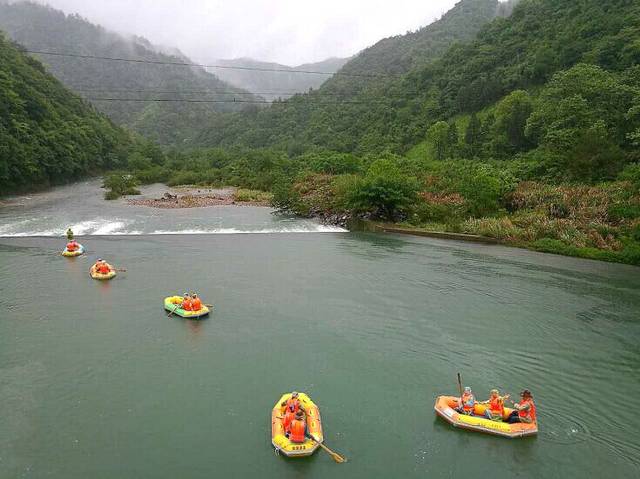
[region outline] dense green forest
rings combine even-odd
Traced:
[[[241,69],[211,69],[218,77],[228,83],[259,95],[268,100],[279,98],[287,99],[297,93],[303,93],[318,88],[332,75],[328,74],[338,71],[349,60],[344,58],[331,58],[318,62],[299,65],[292,67],[276,63],[260,61],[249,58],[238,58],[229,60],[216,60],[212,63],[225,66],[280,71],[252,71]],[[296,73],[292,70],[300,72],[318,72],[326,74],[312,73]]]
[[[130,133],[116,126],[87,102],[69,91],[57,80],[45,71],[45,67],[37,60],[27,55],[0,34],[0,195],[71,181],[109,169],[126,167],[129,154],[138,150],[151,157],[147,146],[153,150],[153,146],[132,138]]]
[[[101,101],[93,99],[102,98],[232,100],[235,96],[246,100],[254,98],[243,90],[230,86],[202,68],[172,65],[123,62],[95,59],[43,55],[39,57],[53,74],[68,87],[89,100],[114,121],[165,145],[188,145],[203,125],[222,112],[237,111],[242,108],[237,103],[195,103],[120,101]],[[165,52],[139,37],[126,38],[87,21],[78,15],[66,15],[62,12],[46,6],[30,2],[9,3],[0,0],[0,28],[11,38],[30,50],[164,62],[193,63],[179,51]]]
[[[136,170],[141,182],[162,180],[171,184],[230,184],[273,191],[277,207],[297,214],[323,217],[329,221],[347,218],[363,218],[399,222],[410,228],[479,234],[544,251],[640,264],[640,3],[629,0],[597,1],[521,0],[500,8],[514,9],[510,16],[497,15],[496,2],[465,0],[434,25],[408,37],[431,41],[432,49],[407,62],[394,63],[391,48],[375,48],[350,61],[341,71],[396,72],[395,76],[336,76],[315,92],[278,103],[268,109],[225,118],[203,136],[217,148],[171,154],[164,165]],[[480,12],[488,24],[467,42],[458,28],[467,29]],[[343,101],[328,101],[325,92],[336,92],[345,87]],[[408,50],[405,36],[395,39],[399,52]],[[371,67],[357,66],[369,55]]]

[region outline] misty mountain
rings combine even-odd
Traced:
[[[156,47],[144,38],[134,36],[126,37],[89,22],[78,15],[69,15],[49,7],[29,2],[8,3],[0,0],[0,28],[14,40],[29,50],[140,60],[140,63],[44,55],[35,55],[48,66],[49,71],[67,86],[90,101],[118,124],[125,125],[155,141],[165,144],[183,144],[191,139],[199,128],[221,112],[238,111],[242,107],[234,99],[252,99],[245,91],[231,86],[202,68],[160,64],[165,63],[194,63],[178,50],[162,47]],[[171,100],[176,99],[211,100],[215,103],[188,103],[139,101],[149,99]],[[118,101],[124,99],[137,101]],[[155,64],[144,62],[160,62]]]
[[[211,72],[230,84],[257,94],[269,100],[273,100],[277,98],[288,98],[296,93],[303,93],[320,87],[331,76],[324,74],[288,73],[293,70],[329,73],[338,71],[350,59],[340,58],[330,58],[320,62],[303,64],[293,67],[276,63],[264,62],[248,58],[239,58],[227,60],[215,60],[213,64],[225,66],[273,70],[285,70],[276,72],[238,70],[218,68],[211,68]]]
[[[294,153],[314,145],[339,151],[350,151],[392,148],[396,149],[415,140],[423,132],[416,126],[396,131],[390,128],[396,115],[409,116],[411,111],[399,113],[397,109],[398,101],[417,96],[416,88],[405,83],[404,74],[434,61],[455,44],[473,40],[485,25],[504,12],[498,0],[462,0],[440,19],[417,31],[384,39],[361,52],[345,64],[337,74],[325,82],[319,89],[308,94],[298,95],[284,102],[276,102],[269,109],[257,110],[217,121],[200,136],[199,143],[211,145],[245,144],[254,147],[278,145]]]

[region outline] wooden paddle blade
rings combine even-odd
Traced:
[[[320,447],[328,453],[333,459],[336,463],[344,463],[348,460],[337,453],[333,451],[323,444],[319,443]]]

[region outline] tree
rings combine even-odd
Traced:
[[[416,201],[419,185],[416,178],[404,175],[396,164],[391,160],[378,160],[371,165],[364,178],[353,185],[353,190],[347,194],[347,204],[353,209],[360,212],[369,212],[378,217],[388,220],[394,220]]]
[[[472,113],[469,122],[465,131],[465,156],[469,158],[474,158],[480,154],[482,135],[482,125],[476,113]]]
[[[499,155],[502,156],[525,150],[531,144],[525,133],[525,129],[527,121],[533,110],[533,106],[531,98],[527,92],[522,90],[517,90],[511,93],[498,103],[495,114],[494,133],[495,136],[494,141]]]
[[[446,156],[449,144],[449,124],[445,121],[439,121],[430,127],[427,133],[427,137],[433,148],[437,160],[443,160]]]

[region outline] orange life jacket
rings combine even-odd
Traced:
[[[186,311],[191,311],[192,309],[192,303],[190,299],[184,299],[181,305],[181,308]]]
[[[67,242],[66,249],[69,251],[75,251],[77,248],[78,250],[78,244],[74,242],[69,242],[68,244]]]
[[[109,266],[105,263],[101,263],[97,265],[97,272],[101,274],[107,274],[111,271],[110,270]]]
[[[504,415],[504,405],[503,400],[499,397],[495,398],[490,398],[489,403],[489,408],[492,413],[499,414],[502,416]]]
[[[300,406],[300,402],[299,399],[295,398],[289,398],[286,403],[286,407],[287,411],[289,411],[293,413],[295,413],[299,410]]]
[[[286,434],[290,432],[290,426],[295,417],[295,413],[293,413],[288,410],[287,410],[284,416],[283,422],[283,426]]]
[[[301,420],[293,419],[295,420],[291,421],[290,428],[289,438],[291,442],[298,443],[304,443],[306,439],[305,436],[305,430],[306,428],[305,421]]]
[[[471,394],[463,393],[461,400],[463,409],[466,411],[473,411],[475,403],[475,399],[473,395],[474,394]]]
[[[200,299],[198,298],[196,298],[191,300],[191,306],[193,311],[198,311],[202,309],[202,303]]]
[[[532,399],[526,399],[519,402],[519,406],[522,407],[528,403],[531,406],[526,410],[519,410],[518,413],[519,417],[524,418],[528,418],[532,422],[536,422],[536,408],[534,403]]]

